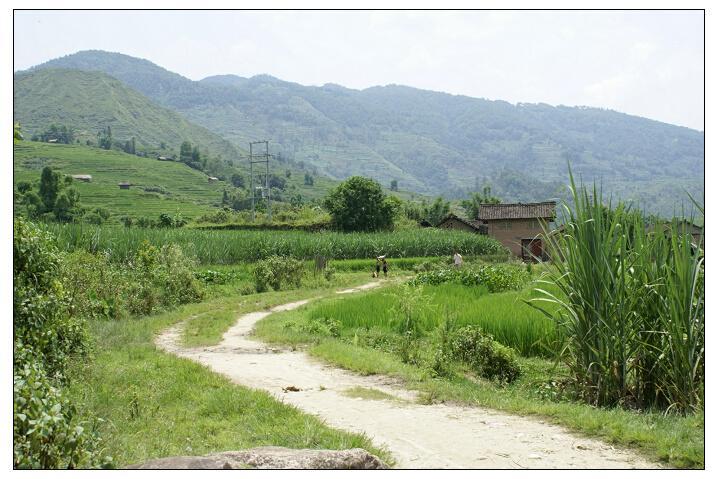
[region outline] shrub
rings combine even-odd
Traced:
[[[49,380],[43,367],[31,349],[16,346],[13,383],[13,467],[23,469],[66,469],[105,467],[110,466],[112,459],[108,457],[101,457],[99,446],[99,437],[93,424],[78,420],[76,409]]]
[[[224,272],[213,270],[206,270],[204,271],[199,271],[194,273],[195,277],[199,280],[205,283],[212,284],[225,284],[237,278],[237,274],[232,272]]]
[[[491,293],[504,291],[521,289],[530,279],[530,274],[525,269],[511,265],[500,265],[481,265],[471,268],[462,269],[446,268],[421,272],[409,283],[413,285],[425,284],[436,285],[447,283],[461,284],[465,286],[485,285]]]
[[[264,292],[270,287],[276,291],[288,287],[298,288],[301,284],[302,279],[304,275],[304,266],[301,261],[290,257],[283,257],[274,255],[258,263],[253,270],[256,292]]]
[[[96,455],[97,436],[75,420],[75,410],[62,396],[58,386],[64,381],[63,372],[71,355],[85,354],[88,341],[85,322],[68,313],[68,298],[61,282],[62,259],[49,234],[19,217],[14,223],[13,258],[14,288],[14,361],[13,365],[14,415],[13,430],[14,466],[18,468],[66,468],[91,467],[104,464]]]
[[[514,350],[495,341],[491,335],[483,332],[479,327],[469,325],[459,329],[452,336],[450,347],[452,356],[470,366],[478,375],[491,380],[498,379],[499,381],[512,382],[520,376],[521,372]]]
[[[333,337],[340,337],[340,323],[336,319],[320,317],[318,318],[313,318],[309,319],[308,323],[302,326],[300,330],[307,333]]]
[[[336,272],[334,268],[328,266],[328,267],[325,268],[323,273],[324,277],[327,281],[331,281],[333,279]]]
[[[13,256],[14,287],[13,285],[14,340],[16,345],[31,348],[45,366],[48,374],[54,375],[62,371],[70,355],[84,353],[87,345],[87,332],[83,321],[68,314],[67,298],[59,279],[61,264],[61,257],[50,235],[31,223],[19,218],[14,221]]]

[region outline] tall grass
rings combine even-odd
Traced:
[[[300,259],[311,259],[318,255],[336,259],[369,258],[385,254],[392,258],[451,255],[456,248],[464,255],[493,255],[503,252],[502,246],[492,238],[475,234],[431,229],[375,233],[354,233],[348,234],[333,232],[312,233],[299,231],[209,231],[193,229],[153,229],[73,224],[47,226],[58,239],[59,247],[69,251],[84,249],[92,252],[106,251],[112,260],[125,260],[131,258],[145,239],[155,246],[171,243],[179,244],[185,252],[193,254],[204,264],[229,264],[244,261],[257,261],[273,255],[290,256]]]
[[[683,233],[676,221],[666,227],[646,228],[641,215],[620,203],[615,209],[603,205],[601,192],[596,189],[577,188],[571,176],[574,209],[564,206],[565,228],[559,235],[546,232],[547,246],[555,261],[552,266],[548,281],[557,287],[561,294],[557,295],[542,289],[534,304],[550,304],[555,309],[546,312],[555,322],[565,342],[561,352],[588,401],[598,405],[625,404],[638,407],[657,407],[684,411],[702,407],[704,376],[704,322],[703,261],[699,248],[691,244],[692,237]]]
[[[484,286],[466,286],[449,283],[435,286],[424,286],[425,301],[416,319],[419,331],[424,335],[431,334],[444,323],[447,317],[451,317],[455,326],[478,325],[501,343],[514,348],[524,356],[551,356],[554,344],[558,341],[557,330],[552,321],[525,303],[535,294],[531,289],[490,294]],[[357,328],[373,329],[388,333],[399,333],[391,312],[396,306],[396,292],[393,287],[384,290],[367,293],[360,296],[321,303],[311,308],[308,314],[311,319],[330,318],[338,321],[347,335],[352,335]]]

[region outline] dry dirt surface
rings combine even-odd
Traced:
[[[397,380],[381,376],[362,376],[324,364],[299,351],[290,351],[272,347],[250,337],[254,324],[274,312],[290,310],[305,306],[309,299],[275,307],[269,310],[244,314],[224,335],[220,344],[211,347],[185,348],[181,346],[182,323],[157,336],[156,343],[163,350],[198,362],[242,385],[266,391],[282,401],[321,418],[330,426],[349,431],[365,433],[377,445],[386,447],[396,460],[398,468],[501,468],[510,469],[533,468],[661,468],[658,464],[649,461],[631,451],[619,449],[597,440],[586,438],[539,419],[512,415],[484,408],[440,404],[422,405],[416,403],[416,393],[401,387]],[[380,282],[373,282],[357,288],[336,292],[346,294],[377,287]],[[367,391],[384,394],[349,396],[347,391]]]

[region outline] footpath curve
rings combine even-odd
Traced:
[[[383,376],[363,376],[319,362],[302,352],[279,349],[249,337],[255,324],[272,313],[301,307],[312,300],[303,300],[244,315],[225,333],[220,344],[211,347],[185,348],[181,346],[182,323],[172,327],[156,337],[156,345],[165,351],[200,363],[242,385],[268,392],[280,400],[319,417],[330,426],[354,432],[364,432],[377,446],[384,445],[396,459],[398,468],[608,468],[661,468],[659,464],[647,460],[631,451],[623,450],[594,439],[587,438],[536,418],[518,416],[480,407],[467,407],[441,404],[423,405],[415,404],[416,392],[403,388],[397,380]],[[376,400],[348,397],[344,392],[356,387],[377,389],[392,396],[397,400]],[[347,294],[380,286],[380,282],[372,282],[359,287],[336,292]],[[292,385],[299,391],[285,390]]]

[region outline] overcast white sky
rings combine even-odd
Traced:
[[[147,59],[167,69],[196,80],[211,75],[231,73],[247,77],[263,73],[307,85],[335,83],[354,88],[394,84],[507,101],[602,107],[703,130],[703,12],[533,12],[529,11],[495,12],[265,12],[16,12],[14,20],[14,69],[20,70],[56,57],[88,49],[115,51]]]

